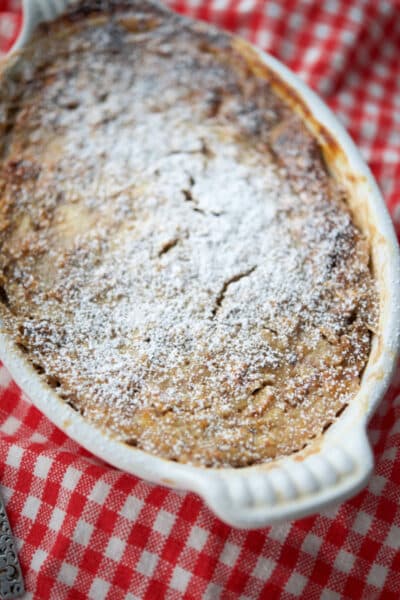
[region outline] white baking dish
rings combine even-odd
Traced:
[[[368,420],[384,394],[395,366],[399,342],[400,306],[399,282],[400,276],[399,250],[393,228],[383,200],[375,182],[356,147],[334,115],[308,87],[279,61],[257,50],[268,77],[273,80],[277,91],[300,113],[318,138],[329,166],[347,186],[356,221],[369,238],[372,246],[372,262],[380,293],[381,311],[379,327],[373,341],[370,359],[363,375],[360,391],[333,425],[318,439],[301,452],[261,465],[239,469],[215,469],[195,467],[165,460],[118,442],[86,421],[43,382],[9,337],[0,332],[0,357],[15,380],[38,408],[62,430],[93,453],[119,468],[153,482],[198,493],[221,519],[236,527],[257,528],[283,519],[294,519],[320,510],[328,504],[339,502],[355,493],[365,485],[373,466],[373,456],[366,432]],[[34,25],[46,18],[56,16],[69,1],[35,2],[28,0],[23,32],[17,43],[18,48],[28,41]],[[244,50],[255,52],[244,41],[237,41]]]

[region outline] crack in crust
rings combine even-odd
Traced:
[[[224,283],[215,300],[215,304],[212,313],[213,318],[217,315],[218,311],[222,304],[226,294],[230,285],[239,281],[244,278],[249,276],[256,270],[257,266],[254,266],[249,269],[243,272],[236,274],[224,282]]]

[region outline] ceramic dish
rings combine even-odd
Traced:
[[[302,81],[276,59],[257,50],[267,77],[272,82],[275,89],[303,118],[318,140],[329,168],[345,185],[355,221],[368,238],[371,246],[373,272],[378,285],[380,301],[380,320],[377,334],[373,338],[370,358],[362,377],[360,390],[334,424],[318,439],[300,452],[264,464],[238,469],[227,468],[217,469],[195,467],[162,459],[114,440],[89,423],[68,405],[41,379],[8,336],[0,332],[0,357],[17,383],[33,402],[54,424],[94,454],[121,469],[156,483],[192,491],[200,495],[210,507],[222,520],[236,527],[254,528],[320,511],[324,506],[341,501],[354,494],[365,485],[373,467],[373,457],[367,434],[367,423],[386,390],[395,366],[399,342],[400,307],[399,284],[399,253],[395,234],[383,200],[375,182],[356,147],[331,111]],[[28,41],[34,25],[47,18],[57,16],[69,2],[62,2],[48,11],[43,2],[30,3],[30,10],[25,13],[23,32],[16,45],[18,49]],[[255,52],[246,42],[239,42],[244,51]]]

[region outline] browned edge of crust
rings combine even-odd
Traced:
[[[375,247],[386,244],[384,237],[377,229],[371,209],[365,201],[363,197],[359,197],[357,189],[359,185],[365,185],[367,179],[362,175],[357,175],[352,171],[347,157],[341,146],[324,125],[321,123],[297,90],[287,82],[263,61],[258,52],[250,43],[238,36],[232,36],[235,49],[244,57],[254,74],[269,81],[277,95],[300,116],[304,124],[316,140],[320,149],[323,161],[330,175],[335,179],[339,179],[344,184],[349,196],[351,213],[355,223],[367,238],[371,249],[370,269],[374,278],[379,281],[380,315],[386,302],[385,288],[380,270],[376,266],[373,251]],[[383,342],[382,337],[378,332],[376,336],[376,345],[371,351],[368,364],[377,361],[383,350]]]

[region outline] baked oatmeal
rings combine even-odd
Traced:
[[[3,325],[42,377],[73,408],[116,439],[166,459],[210,467],[244,467],[298,451],[325,430],[358,391],[377,317],[377,301],[367,240],[354,223],[343,187],[329,173],[317,142],[302,121],[277,93],[241,41],[212,27],[180,17],[151,2],[87,0],[54,23],[42,27],[29,47],[3,71],[0,92],[0,290]]]

